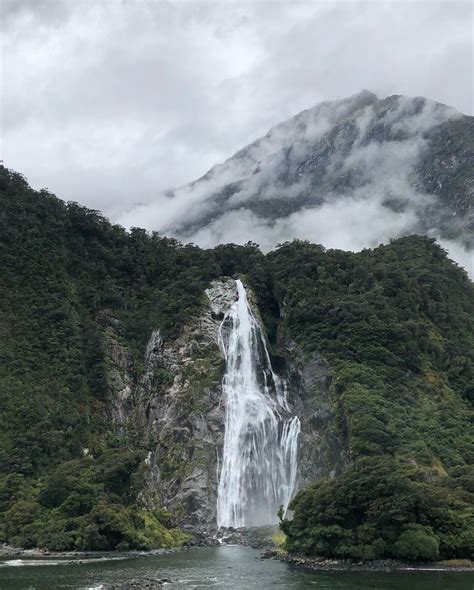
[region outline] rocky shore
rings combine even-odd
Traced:
[[[259,549],[271,549],[276,547],[273,537],[278,530],[276,526],[248,528],[204,529],[193,527],[183,527],[183,530],[191,535],[191,539],[182,547],[147,550],[136,550],[101,552],[87,551],[63,551],[59,552],[38,548],[27,549],[6,544],[0,544],[0,558],[15,557],[45,557],[52,556],[60,558],[83,559],[98,557],[125,557],[145,555],[156,555],[173,553],[195,547],[202,547],[226,545],[241,545]]]
[[[456,560],[422,563],[418,562],[414,563],[402,562],[390,559],[369,561],[356,559],[338,559],[322,557],[311,557],[300,555],[293,555],[277,548],[268,548],[262,554],[261,559],[275,559],[286,563],[289,565],[317,571],[408,571],[415,570],[464,571],[474,571],[474,562],[470,560]]]
[[[188,546],[177,548],[166,548],[149,550],[107,551],[109,552],[97,551],[51,551],[40,548],[34,548],[28,549],[16,547],[6,544],[0,544],[0,559],[12,557],[29,557],[33,558],[50,557],[58,558],[83,560],[100,557],[113,559],[135,556],[158,555],[174,553],[181,550],[189,548]]]
[[[236,529],[232,528],[216,530],[212,529],[195,529],[189,531],[193,536],[184,547],[140,551],[108,552],[76,551],[64,552],[52,552],[38,548],[30,549],[18,548],[5,544],[0,544],[0,559],[16,557],[34,558],[49,557],[69,559],[73,562],[97,558],[124,559],[135,557],[168,554],[200,547],[231,545],[241,545],[263,550],[259,559],[272,559],[282,561],[290,566],[315,571],[414,571],[474,571],[474,560],[454,560],[420,563],[409,563],[390,559],[369,561],[356,559],[339,559],[289,554],[277,546],[278,526],[244,528]],[[95,590],[156,589],[161,588],[172,580],[157,578],[143,577],[112,585],[102,585]]]
[[[101,585],[93,590],[156,590],[164,587],[168,584],[173,582],[173,580],[166,578],[159,578],[144,577],[130,580],[125,582],[111,585],[109,584]]]
[[[232,527],[206,532],[204,542],[209,545],[241,545],[259,549],[269,549],[276,548],[276,544],[274,538],[279,531],[278,525],[270,525],[268,526],[241,528],[234,528]]]

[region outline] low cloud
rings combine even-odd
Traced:
[[[335,248],[356,251],[366,247],[373,247],[386,240],[388,236],[397,237],[417,221],[413,212],[396,213],[389,215],[381,203],[373,200],[350,198],[326,204],[316,209],[304,209],[284,218],[277,219],[273,222],[267,222],[244,209],[225,214],[206,227],[196,232],[192,237],[193,242],[203,247],[212,247],[217,243],[228,242],[241,244],[250,241],[257,242],[263,251],[269,251],[280,243],[294,239],[306,239],[323,245],[328,248]]]
[[[321,169],[321,182],[317,183],[300,164],[319,141],[347,114],[348,102],[314,104],[351,95],[366,87],[385,97],[392,94],[423,96],[446,103],[469,115],[472,111],[472,44],[472,4],[467,2],[363,2],[172,2],[113,0],[66,2],[62,0],[2,0],[2,156],[6,165],[25,174],[35,188],[47,187],[61,197],[101,210],[115,222],[170,233],[185,224],[197,227],[187,238],[209,245],[223,241],[259,241],[265,249],[292,237],[308,238],[332,246],[357,249],[410,231],[427,196],[412,189],[413,164],[425,148],[424,132],[447,114],[429,102],[418,117],[404,118],[413,102],[401,99],[386,121],[402,138],[380,147],[364,139],[374,117],[370,105],[357,116],[357,138],[349,153],[335,152]],[[305,195],[320,208],[305,207],[291,215],[267,221],[248,208],[257,193],[261,202],[272,199],[297,199]],[[222,202],[211,198],[229,183],[234,184],[228,203],[235,211],[223,211]],[[351,178],[351,190],[339,191],[332,180],[344,174]],[[449,245],[459,261],[467,259],[462,247]],[[280,123],[304,109],[295,124]],[[226,161],[228,156],[249,143],[251,148]],[[202,216],[209,216],[207,228],[198,228]],[[289,170],[291,183],[279,173],[282,167]],[[202,181],[190,183],[210,169]]]
[[[349,96],[367,87],[383,96],[391,94],[422,95],[449,104],[466,114],[473,111],[472,79],[465,72],[472,72],[472,5],[468,2],[374,2],[370,1],[318,2],[161,2],[153,0],[2,0],[2,156],[6,165],[25,174],[35,188],[47,187],[65,200],[77,200],[131,226],[137,222],[133,204],[157,202],[163,211],[152,217],[165,220],[169,217],[163,210],[171,204],[162,191],[191,181],[278,123],[321,101]],[[318,134],[325,129],[307,127],[307,132]]]
[[[244,244],[249,241],[257,242],[264,253],[270,251],[280,244],[295,239],[307,240],[331,248],[352,251],[359,251],[365,248],[373,248],[392,239],[415,232],[418,219],[413,210],[398,213],[389,212],[378,199],[349,198],[326,204],[316,209],[304,209],[287,217],[268,222],[258,217],[248,210],[242,209],[227,213],[215,220],[208,226],[199,230],[192,236],[191,241],[204,248],[211,248],[220,243],[231,243]],[[432,232],[431,236],[436,238],[439,245],[447,251],[449,257],[465,269],[474,280],[474,254],[472,250],[468,250],[459,242],[440,238],[436,232]]]
[[[465,269],[470,277],[474,280],[474,254],[473,250],[467,250],[463,245],[456,241],[452,240],[448,240],[441,238],[435,234],[432,236],[435,237],[440,246],[446,250],[450,258]]]
[[[363,248],[375,246],[392,238],[419,231],[424,224],[427,207],[438,208],[437,197],[421,192],[415,171],[420,157],[430,147],[426,133],[459,114],[454,110],[430,101],[400,97],[381,102],[369,93],[362,93],[349,99],[320,105],[270,130],[266,135],[210,171],[198,181],[174,191],[163,209],[161,202],[142,205],[126,215],[136,225],[144,225],[209,248],[223,242],[245,243],[250,240],[258,243],[265,252],[278,244],[295,238],[312,240],[327,247],[357,251]],[[443,245],[460,264],[468,268],[470,255],[460,243],[443,241]],[[300,198],[301,205],[294,205],[292,214],[275,216],[274,211],[279,204],[269,203],[269,214],[265,215],[265,201],[276,198],[291,204],[292,200]],[[436,228],[424,229],[439,238]],[[256,199],[261,212],[255,213]]]

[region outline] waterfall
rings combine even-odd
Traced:
[[[237,280],[238,300],[231,306],[220,326],[220,342],[226,359],[226,368],[223,380],[223,392],[226,408],[222,465],[218,484],[217,523],[219,527],[237,527],[259,526],[278,522],[277,511],[282,504],[286,511],[295,485],[297,461],[297,440],[300,430],[300,422],[297,416],[291,416],[286,397],[286,387],[274,372],[264,337],[248,303],[246,292],[241,280]]]

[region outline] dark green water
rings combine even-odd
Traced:
[[[372,572],[358,573],[334,572],[315,573],[302,571],[273,560],[259,560],[260,551],[240,546],[225,546],[190,550],[166,555],[130,557],[119,559],[85,560],[81,563],[51,558],[23,558],[19,560],[0,560],[0,588],[4,590],[35,589],[42,590],[100,588],[100,584],[121,583],[144,576],[156,578],[169,578],[173,581],[166,588],[226,590],[242,589],[275,590],[281,589],[368,590],[474,590],[474,573],[421,571],[389,573]]]

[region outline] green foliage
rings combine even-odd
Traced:
[[[349,460],[355,464],[334,481],[317,484],[300,493],[294,502],[295,518],[293,522],[284,521],[283,527],[288,536],[287,547],[290,551],[371,559],[387,556],[410,560],[431,560],[443,557],[471,557],[474,549],[472,465],[474,461],[474,443],[472,386],[474,374],[474,289],[464,271],[448,260],[444,251],[429,238],[410,236],[372,250],[353,253],[330,250],[304,242],[287,243],[269,255],[275,292],[284,305],[285,315],[282,328],[309,354],[320,354],[334,367],[332,376],[335,423]],[[411,462],[412,467],[388,457],[397,457]]]
[[[0,296],[0,518],[3,523],[2,539],[27,546],[38,544],[52,549],[79,548],[147,547],[183,541],[176,532],[165,532],[171,523],[163,524],[163,515],[146,514],[136,506],[135,495],[139,485],[140,441],[133,430],[117,434],[109,418],[111,399],[105,345],[110,330],[132,354],[133,371],[138,382],[151,329],[159,328],[164,338],[174,338],[186,322],[199,312],[204,300],[204,290],[214,278],[243,269],[251,275],[259,292],[266,294],[268,279],[264,258],[256,245],[228,246],[216,251],[207,251],[134,228],[129,232],[108,222],[99,212],[61,201],[46,191],[33,191],[21,175],[0,167],[0,248],[2,275]],[[153,389],[157,392],[171,384],[173,376],[163,369],[154,375]],[[211,365],[199,368],[210,376],[222,370],[219,358]],[[193,409],[206,410],[197,403],[202,396],[196,394],[189,402]],[[84,448],[93,456],[83,458]],[[169,463],[170,472],[177,467]]]
[[[394,544],[393,549],[395,556],[403,560],[414,561],[432,561],[439,558],[439,542],[431,527],[423,526],[419,524],[407,525]]]
[[[46,191],[33,191],[22,176],[0,166],[0,250],[2,279],[0,283],[0,504],[1,539],[26,546],[41,545],[52,549],[149,547],[183,542],[179,532],[168,530],[172,523],[164,513],[142,512],[136,501],[144,443],[132,428],[118,433],[110,420],[111,390],[105,344],[110,333],[132,354],[133,377],[138,384],[150,331],[158,327],[165,339],[173,339],[204,304],[204,290],[216,277],[241,275],[252,288],[274,352],[278,352],[279,336],[291,337],[307,355],[320,355],[330,363],[336,429],[346,456],[356,470],[330,483],[319,484],[298,496],[295,520],[287,544],[293,550],[370,558],[396,554],[406,559],[433,559],[438,550],[441,556],[466,556],[472,551],[474,533],[467,526],[474,495],[474,481],[470,467],[474,461],[473,401],[474,397],[474,290],[464,271],[447,259],[446,253],[429,238],[412,236],[360,253],[342,252],[295,240],[265,257],[253,242],[241,247],[230,243],[208,251],[135,228],[128,231],[107,221],[99,212],[61,201]],[[223,371],[219,359],[203,358],[190,369],[189,382],[212,385]],[[205,413],[208,409],[198,388],[190,388],[189,411]],[[179,449],[171,450],[161,469],[164,476],[179,472]],[[156,395],[170,385],[173,376],[163,368],[152,377]],[[406,464],[396,462],[393,475],[383,470],[386,456],[410,461],[417,476],[408,473]],[[380,486],[362,469],[368,460],[380,477]],[[325,505],[327,521],[313,513]]]
[[[474,440],[472,396],[474,377],[474,289],[465,272],[447,259],[444,251],[427,237],[411,236],[371,250],[354,253],[330,250],[304,242],[287,243],[268,256],[277,297],[284,304],[285,316],[282,328],[309,354],[322,354],[332,365],[340,436],[345,441],[352,459],[369,455],[400,454],[429,465],[438,460],[444,465],[472,464],[474,460]]]
[[[440,558],[471,557],[474,551],[474,503],[465,501],[461,493],[446,490],[445,482],[426,482],[423,471],[416,467],[387,457],[362,458],[335,480],[318,482],[298,494],[289,507],[295,512],[293,520],[283,520],[281,527],[287,538],[285,545],[287,550],[306,554],[371,559],[383,557],[389,557],[412,561],[422,560],[429,561]]]
[[[179,334],[180,327],[201,307],[203,291],[211,279],[219,276],[220,270],[210,253],[134,228],[130,233],[111,224],[97,212],[72,203],[66,204],[45,191],[34,192],[20,175],[0,167],[0,247],[3,279],[0,283],[0,432],[0,471],[21,473],[34,478],[53,465],[79,457],[84,447],[98,453],[97,445],[117,445],[115,434],[105,419],[110,395],[105,352],[104,336],[112,322],[120,326],[122,343],[132,352],[134,369],[139,372],[150,330],[158,326],[166,338]]]
[[[189,537],[173,527],[170,515],[163,511],[147,511],[137,508],[133,482],[141,456],[137,452],[108,451],[96,459],[90,457],[63,463],[44,479],[26,486],[12,480],[12,476],[7,476],[0,484],[0,496],[5,497],[9,490],[15,489],[17,493],[10,495],[4,506],[1,538],[13,544],[26,547],[40,546],[53,550],[81,550],[146,549],[179,546]]]

